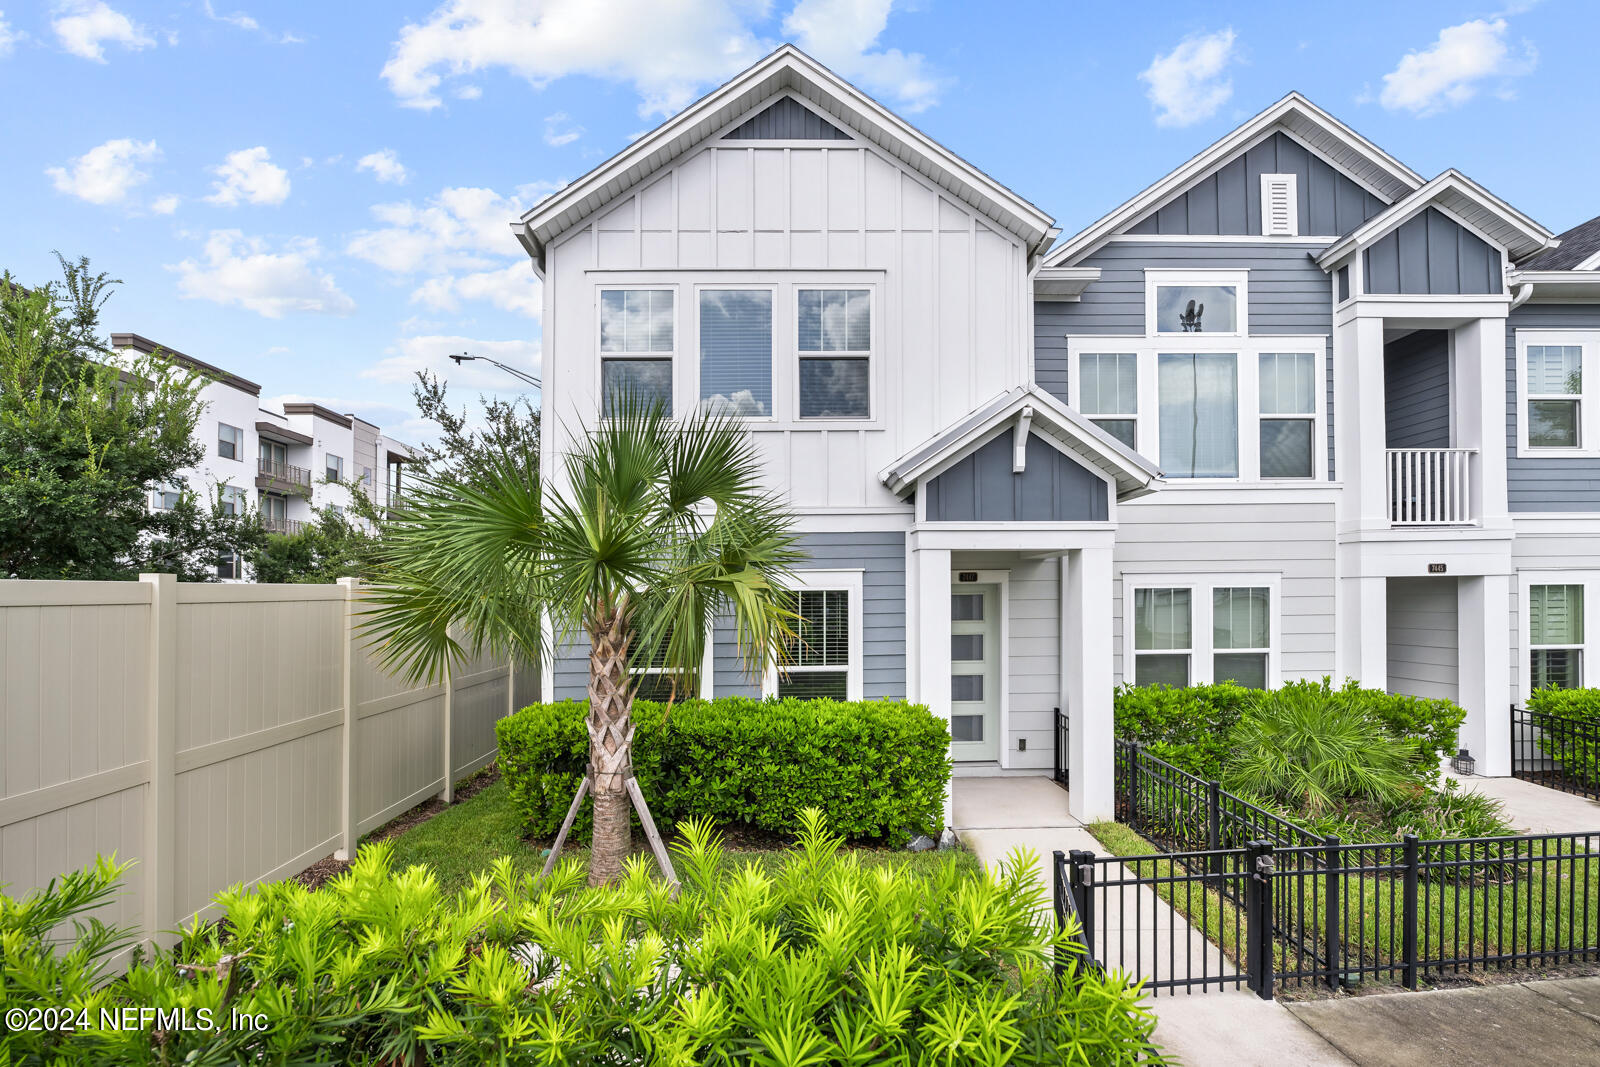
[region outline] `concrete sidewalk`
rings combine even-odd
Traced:
[[[1479,793],[1494,798],[1502,803],[1507,820],[1521,831],[1531,833],[1551,833],[1600,832],[1600,802],[1514,778],[1459,777],[1462,790]]]

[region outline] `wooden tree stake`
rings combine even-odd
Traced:
[[[668,883],[676,889],[680,884],[669,854],[654,822],[646,801],[635,777],[629,776],[624,782],[632,804],[638,813],[653,854]],[[555,865],[580,808],[590,789],[590,777],[586,774],[582,779],[541,872],[541,881],[549,876]]]

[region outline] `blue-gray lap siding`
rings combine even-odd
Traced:
[[[1450,448],[1450,382],[1448,332],[1440,330],[1419,330],[1385,346],[1386,448]]]
[[[811,557],[794,569],[863,569],[863,695],[869,699],[885,698],[904,699],[906,691],[905,625],[905,574],[906,534],[900,530],[851,533],[807,533],[800,536],[800,545]],[[713,630],[713,691],[715,696],[760,696],[760,682],[741,671],[735,633],[731,622],[722,621]]]
[[[1109,492],[1106,482],[1035,434],[1028,434],[1023,473],[1012,472],[1013,431],[1007,428],[931,480],[927,486],[926,516],[929,521],[1107,521]]]
[[[1500,253],[1475,234],[1431,206],[1363,249],[1366,293],[1375,294],[1497,294],[1501,292]]]
[[[1297,174],[1298,233],[1331,236],[1345,234],[1385,209],[1386,203],[1287,135],[1277,131],[1183,193],[1179,194],[1133,225],[1127,232],[1136,234],[1261,235],[1261,174]]]
[[[1510,311],[1506,330],[1507,462],[1508,503],[1510,512],[1600,512],[1600,458],[1519,458],[1517,454],[1518,426],[1516,329],[1600,329],[1600,305],[1550,305],[1529,303]]]
[[[1034,306],[1035,381],[1065,402],[1068,397],[1068,335],[1144,336],[1145,290],[1143,270],[1148,269],[1248,269],[1248,329],[1251,334],[1316,335],[1326,339],[1332,331],[1332,299],[1329,278],[1309,257],[1313,247],[1304,243],[1154,242],[1110,242],[1076,265],[1101,267],[1101,278],[1090,285],[1079,301],[1037,301]],[[1326,389],[1328,466],[1330,481],[1334,476],[1334,389],[1332,359],[1327,360]]]

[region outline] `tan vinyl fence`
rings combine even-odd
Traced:
[[[351,580],[334,585],[187,584],[166,575],[143,575],[139,582],[0,581],[0,884],[17,897],[106,853],[137,861],[120,896],[99,914],[159,939],[196,914],[206,918],[213,894],[235,883],[253,884],[293,875],[430,797],[449,799],[451,784],[494,760],[496,719],[538,698],[537,669],[481,659],[456,668],[448,685],[413,687],[379,667],[354,626],[359,591]]]

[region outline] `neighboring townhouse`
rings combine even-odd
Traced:
[[[200,394],[206,406],[194,433],[206,452],[198,466],[183,473],[188,488],[206,497],[220,486],[225,508],[256,507],[269,531],[294,534],[322,508],[330,506],[343,513],[351,506],[350,488],[345,483],[354,482],[380,507],[399,488],[402,465],[414,459],[409,445],[384,436],[379,427],[349,414],[341,414],[314,403],[284,403],[282,413],[260,408],[260,385],[133,333],[111,334],[112,347],[122,352],[159,353],[210,378]],[[218,578],[245,581],[247,566],[236,557],[217,561]],[[167,486],[152,493],[151,508],[173,507],[179,487]]]
[[[1600,597],[1600,400],[1586,396],[1600,376],[1600,224],[1556,236],[1453,169],[1429,181],[1296,93],[1287,96],[1077,235],[1060,243],[1051,217],[944,149],[791,46],[785,46],[530,211],[513,226],[544,283],[545,478],[556,485],[568,435],[597,420],[620,390],[634,389],[684,415],[704,404],[743,416],[812,558],[796,574],[811,640],[793,671],[753,681],[740,674],[732,630],[718,627],[700,683],[702,694],[813,694],[916,699],[949,719],[957,773],[1041,772],[1054,761],[1056,707],[1067,713],[1072,809],[1083,817],[1109,814],[1113,691],[1117,685],[1235,680],[1256,687],[1325,676],[1460,701],[1470,714],[1460,740],[1486,774],[1509,773],[1508,704],[1536,685],[1580,683]],[[583,695],[585,661],[566,649],[545,676],[546,699]]]

